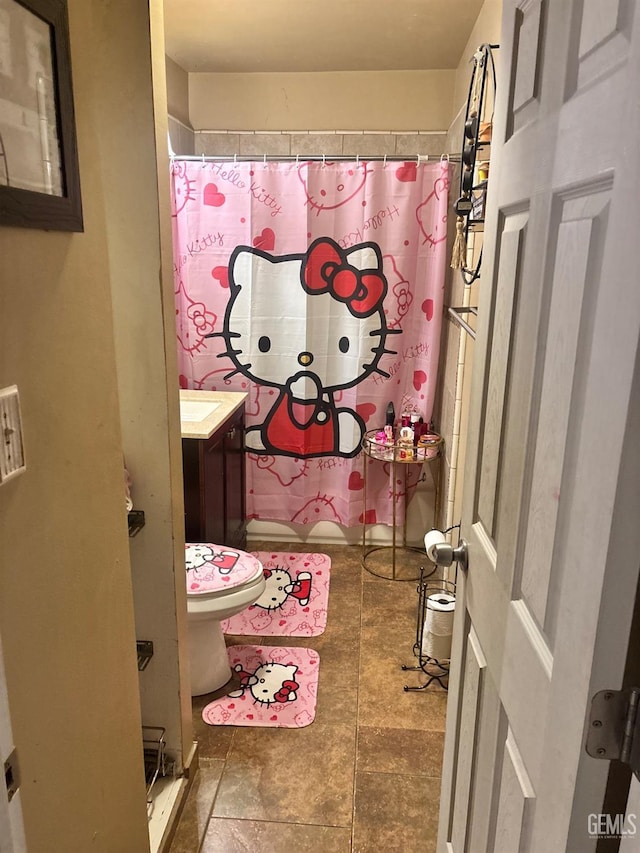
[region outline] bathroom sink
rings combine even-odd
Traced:
[[[202,401],[194,401],[180,400],[180,417],[182,422],[198,422],[202,421],[214,412],[220,406],[220,402]]]

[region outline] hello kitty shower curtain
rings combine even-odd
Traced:
[[[407,406],[417,409],[427,423],[431,417],[437,373],[446,254],[446,221],[449,163],[383,162],[217,162],[176,159],[172,163],[172,185],[176,322],[180,378],[182,389],[247,391],[247,510],[249,518],[299,522],[333,521],[349,527],[363,522],[363,433],[384,426],[386,406],[392,401],[397,415]],[[367,522],[391,522],[389,464],[367,459]],[[410,466],[408,490],[415,488],[419,466]]]

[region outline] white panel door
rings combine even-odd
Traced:
[[[461,535],[469,543],[468,573],[459,572],[438,843],[438,853],[554,853],[595,851],[596,839],[589,835],[588,814],[600,812],[609,763],[592,759],[583,751],[589,700],[598,689],[620,688],[638,575],[640,544],[640,169],[640,10],[634,0],[505,0],[501,43],[478,329],[474,370]]]

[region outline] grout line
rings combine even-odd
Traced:
[[[358,768],[358,753],[360,729],[359,721],[360,703],[360,684],[362,657],[362,642],[364,599],[364,570],[361,558],[359,562],[360,567],[359,574],[360,591],[358,653],[358,672],[356,696],[355,752],[354,757],[352,792],[351,844],[353,850],[355,843],[356,794],[356,783]],[[360,546],[360,558],[362,555],[362,546]]]
[[[249,823],[277,824],[281,826],[313,827],[317,827],[337,829],[349,829],[349,824],[343,824],[320,822],[310,821],[312,822],[306,822],[298,820],[290,820],[274,818],[242,817],[228,815],[223,816],[216,816],[215,820],[234,821],[243,821]]]
[[[374,776],[389,776],[416,779],[441,779],[441,772],[433,775],[429,774],[405,773],[394,771],[363,770],[362,773]],[[444,734],[444,731],[439,733]]]
[[[410,136],[446,136],[447,131],[401,130],[374,130],[360,129],[356,130],[336,129],[291,129],[269,130],[211,129],[192,129],[185,125],[186,129],[195,134],[216,134],[231,135],[236,134],[261,136],[281,134],[286,135],[302,134],[317,135],[375,135]],[[173,120],[178,120],[171,116]]]
[[[223,761],[223,767],[212,799],[210,808],[208,811],[207,819],[204,826],[198,848],[196,853],[202,853],[203,846],[212,817],[214,817],[213,813],[215,806],[227,768],[228,758],[233,746],[234,741],[237,731],[235,727],[231,733]]]

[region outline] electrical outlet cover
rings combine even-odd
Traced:
[[[0,484],[24,471],[26,467],[23,440],[18,389],[16,385],[0,390]]]

